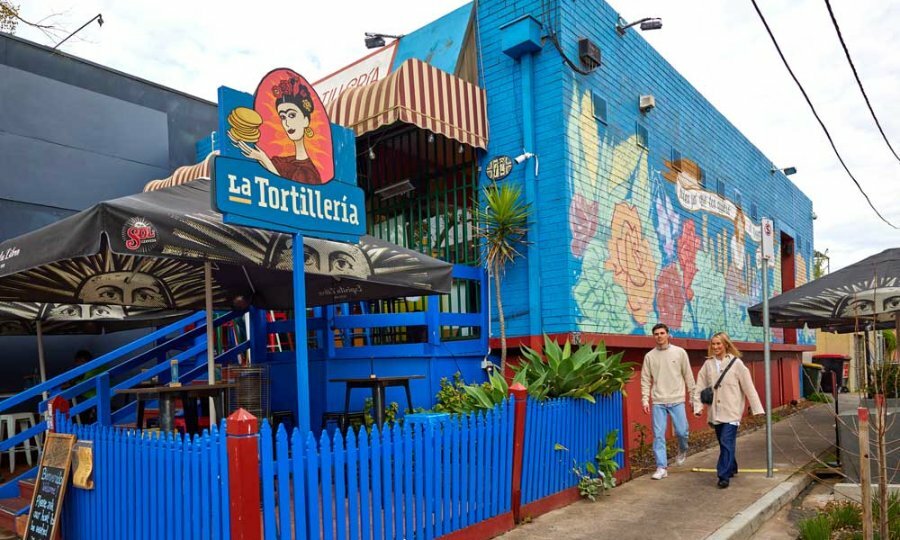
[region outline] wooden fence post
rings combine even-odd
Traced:
[[[509,393],[514,399],[514,422],[513,447],[511,507],[515,524],[521,522],[521,505],[522,495],[521,491],[523,462],[527,390],[521,383],[515,383],[509,387]]]
[[[56,395],[47,405],[47,417],[46,419],[48,432],[56,432],[56,414],[59,413],[63,415],[67,418],[69,417],[70,406],[68,401],[60,395]]]
[[[872,540],[873,534],[872,495],[870,472],[869,416],[869,410],[865,407],[858,407],[859,433],[858,432],[860,455],[860,471],[859,469],[861,493],[863,536],[864,540]]]
[[[261,536],[261,523],[259,449],[259,426],[258,419],[241,407],[227,418],[227,446],[229,477],[231,539],[236,540],[258,540]]]

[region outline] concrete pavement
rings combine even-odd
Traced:
[[[766,478],[764,472],[742,472],[746,469],[766,469],[765,429],[759,429],[739,437],[737,443],[737,459],[740,471],[727,489],[717,489],[715,472],[692,472],[693,468],[714,469],[718,454],[718,446],[690,456],[683,467],[676,467],[670,463],[669,476],[661,481],[652,480],[648,474],[621,485],[595,503],[582,501],[539,517],[500,537],[505,540],[613,539],[618,540],[734,538],[748,538],[762,523],[805,488],[811,478],[799,470],[812,460],[811,455],[819,455],[834,446],[834,420],[830,405],[817,405],[773,425],[774,478]]]

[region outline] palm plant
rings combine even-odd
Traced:
[[[501,278],[507,265],[523,254],[518,249],[527,244],[526,238],[528,220],[531,214],[531,206],[521,200],[521,187],[509,183],[499,184],[494,183],[483,188],[482,195],[484,203],[483,207],[476,205],[477,235],[483,242],[483,263],[489,272],[493,275],[495,283],[497,309],[500,331],[501,353],[501,373],[505,372],[507,352],[505,319],[501,295]]]

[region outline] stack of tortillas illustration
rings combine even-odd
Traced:
[[[260,137],[260,132],[259,128],[263,122],[261,117],[255,110],[244,107],[237,107],[231,111],[226,120],[231,127],[228,133],[234,140],[255,143],[259,141]]]

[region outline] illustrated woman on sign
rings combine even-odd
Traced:
[[[242,107],[235,108],[227,118],[230,128],[227,134],[245,157],[255,160],[264,168],[277,175],[300,183],[311,184],[324,184],[333,177],[333,163],[330,124],[321,102],[314,90],[305,79],[293,71],[282,68],[271,72],[264,77],[255,92],[253,109]]]

